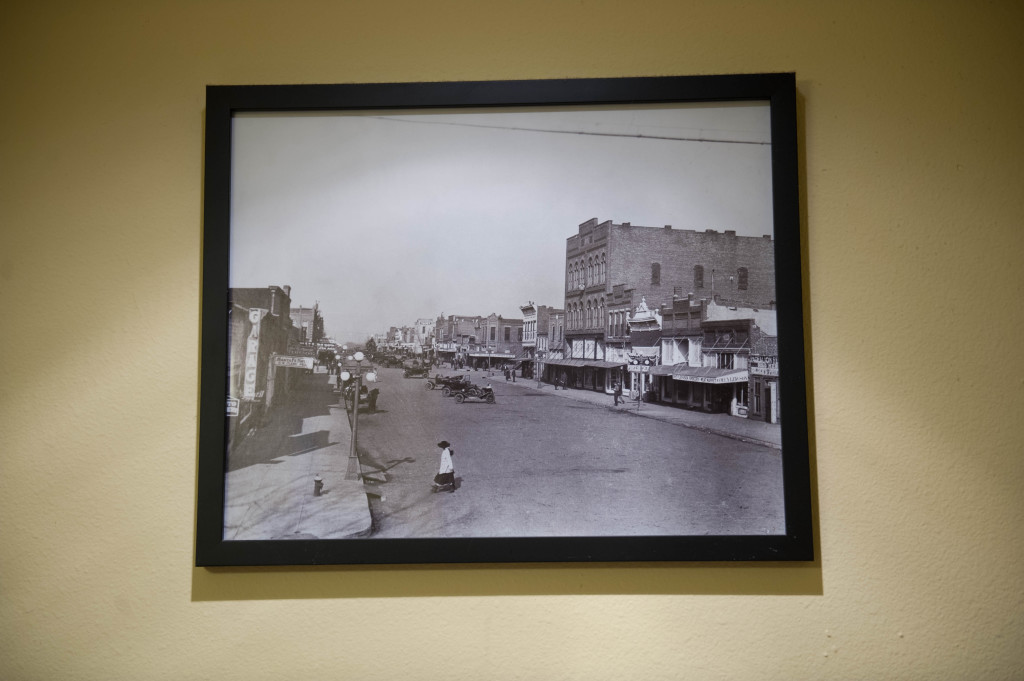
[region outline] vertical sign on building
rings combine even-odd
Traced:
[[[244,370],[243,399],[254,400],[256,392],[256,383],[261,315],[261,310],[257,308],[251,308],[249,312],[249,320],[252,326],[247,342],[245,363]]]

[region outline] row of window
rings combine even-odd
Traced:
[[[589,329],[603,326],[605,317],[604,312],[605,302],[603,296],[599,299],[592,299],[585,302],[572,303],[566,311],[566,326],[570,329]]]
[[[589,256],[586,260],[581,258],[567,266],[567,289],[570,290],[605,283],[606,277],[606,254],[602,252],[598,255]]]
[[[744,267],[738,268],[735,276],[738,290],[747,290],[749,283],[748,269]],[[705,272],[703,266],[698,265],[694,267],[693,276],[694,289],[702,289],[705,285]],[[660,266],[656,263],[652,265],[652,283],[655,283],[656,270],[660,281]],[[732,281],[732,275],[728,278]],[[715,276],[713,270],[712,276]]]
[[[602,253],[569,264],[567,268],[567,289],[571,290],[588,287],[592,285],[606,283],[606,255]],[[736,270],[735,279],[738,290],[747,290],[749,285],[749,276],[747,267],[741,267]],[[705,287],[705,268],[701,265],[696,265],[693,269],[693,283],[694,289],[701,289]],[[656,262],[651,264],[651,285],[661,285],[661,264]],[[733,280],[733,275],[724,275]]]

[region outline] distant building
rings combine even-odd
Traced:
[[[523,361],[523,320],[507,318],[493,313],[482,319],[476,335],[478,341],[468,354],[469,364],[475,368],[488,368],[505,365],[511,366]]]
[[[301,306],[290,308],[290,317],[293,325],[298,331],[298,339],[300,343],[317,344],[324,338],[323,319],[320,314],[318,302],[310,307]]]
[[[464,364],[468,359],[469,352],[477,347],[477,336],[482,326],[482,317],[477,316],[450,315],[446,317],[442,315],[435,321],[434,334],[434,345],[438,360],[444,362],[453,362],[457,364]]]
[[[523,314],[522,362],[519,367],[522,377],[534,377],[536,362],[548,358],[550,350],[550,334],[549,325],[552,314],[558,314],[563,311],[543,305],[538,305],[531,301],[520,308]]]

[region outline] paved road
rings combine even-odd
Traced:
[[[426,391],[424,379],[403,379],[399,369],[383,369],[378,412],[360,416],[359,449],[364,475],[384,481],[376,485],[384,499],[371,498],[375,537],[453,537],[759,534],[784,532],[780,451],[637,416],[624,409],[592,404],[565,399],[560,392],[533,390],[534,381],[506,382],[499,373],[489,378],[482,372],[469,372],[475,383],[492,382],[498,404],[469,403],[461,405],[435,391]],[[429,484],[437,469],[440,452],[435,443],[443,439],[454,444],[457,492],[432,494]]]

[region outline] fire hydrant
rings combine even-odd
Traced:
[[[323,487],[323,481],[320,475],[318,473],[314,479],[314,496],[321,496]]]

